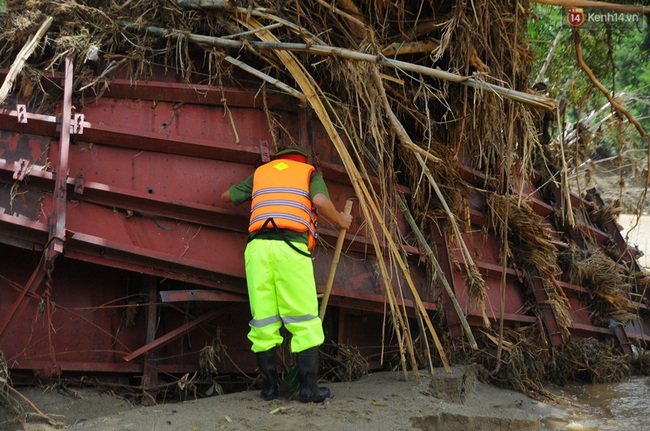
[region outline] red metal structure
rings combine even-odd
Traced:
[[[199,350],[215,341],[227,349],[229,360],[222,363],[224,373],[256,370],[246,337],[249,318],[243,262],[249,208],[233,208],[219,201],[220,192],[252,173],[256,165],[269,160],[274,151],[264,106],[275,115],[285,132],[313,151],[315,163],[327,181],[333,201],[341,209],[354,190],[327,137],[309,112],[287,96],[273,95],[264,99],[255,87],[218,87],[189,83],[160,71],[152,81],[135,83],[115,75],[100,96],[88,92],[72,95],[73,65],[68,60],[64,76],[48,76],[43,85],[64,88],[60,104],[48,114],[30,112],[15,96],[0,109],[0,346],[12,370],[50,376],[68,372],[142,374],[145,387],[154,382],[158,373],[184,373],[197,370]],[[330,341],[357,346],[373,367],[378,363],[385,298],[370,240],[366,238],[366,226],[358,214],[347,235],[329,303],[326,332]],[[509,325],[525,325],[538,321],[527,309],[522,289],[526,277],[533,286],[535,300],[542,305],[548,299],[536,275],[502,267],[497,239],[480,231],[485,221],[485,196],[473,191],[470,212],[474,228],[463,240],[481,251],[477,265],[487,285],[490,306],[486,317],[497,320],[502,314]],[[560,282],[572,305],[573,335],[617,339],[626,352],[631,342],[644,343],[650,340],[646,298],[632,298],[640,317],[625,328],[595,327],[584,305],[586,288]],[[449,334],[460,338],[463,330],[448,295],[428,277],[418,248],[406,245],[412,277],[426,308],[434,312],[439,299],[445,308]],[[482,326],[483,315],[469,299],[464,283],[467,274],[454,266],[460,257],[440,233],[432,247],[471,326]],[[324,221],[320,225],[321,244],[315,250],[315,269],[319,290],[324,286],[338,232]],[[582,226],[591,232],[594,246],[613,240],[635,266],[636,250],[628,247],[614,223],[609,232],[600,231],[583,219]],[[552,233],[554,208],[560,201],[546,202],[534,184],[514,192],[528,197]],[[542,318],[551,344],[558,345],[564,341],[552,311],[542,307]],[[463,180],[478,185],[484,180],[480,173],[460,165]],[[602,204],[592,192],[590,201],[574,195],[576,208],[594,208]],[[505,270],[507,283],[505,309],[500,309],[500,283]],[[408,232],[407,223],[399,218],[400,230]]]

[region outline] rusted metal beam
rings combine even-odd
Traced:
[[[131,353],[123,357],[124,361],[128,362],[136,358],[141,355],[162,347],[167,344],[186,333],[194,329],[201,324],[217,317],[223,313],[223,311],[215,311],[201,316],[192,321],[173,330],[153,341],[145,345]]]
[[[143,371],[143,364],[136,362],[110,362],[68,361],[60,361],[59,365],[62,371],[87,372],[92,372],[129,373],[127,374],[140,373]],[[11,370],[28,370],[32,371],[39,370],[48,371],[52,362],[42,360],[22,358],[11,365]],[[180,373],[193,372],[197,369],[195,364],[162,364],[158,366],[159,372],[168,373]]]
[[[263,108],[266,100],[266,107],[278,111],[296,112],[299,108],[294,98],[283,94],[269,92],[264,98],[258,88],[242,89],[241,87],[215,86],[182,82],[140,81],[113,77],[99,82],[102,92],[91,86],[95,79],[82,79],[82,85],[85,89],[81,94],[85,98],[84,103],[88,104],[99,98],[108,98],[161,101],[207,105],[237,107],[259,109]],[[53,82],[61,81],[63,77],[59,74],[46,73],[41,75],[41,84],[45,90],[56,88]],[[7,75],[7,69],[0,69],[0,81]],[[201,75],[198,79],[204,79]]]
[[[5,214],[0,214],[0,243],[11,245],[26,249],[41,251],[47,242],[48,234],[48,228],[45,224]]]
[[[247,302],[248,298],[244,295],[235,294],[218,290],[203,290],[190,289],[186,290],[174,290],[160,291],[159,293],[163,302],[167,303],[174,302],[191,302],[195,301],[218,302]]]
[[[209,284],[226,289],[231,288],[227,281],[223,287],[221,281],[226,276],[237,277],[241,275],[239,269],[233,267],[227,262],[219,266],[209,266],[206,262],[180,257],[178,255],[160,252],[145,248],[117,242],[94,236],[80,233],[75,233],[66,243],[66,256],[72,258],[107,266],[114,266],[129,270],[202,284]],[[241,292],[241,286],[235,290]],[[241,241],[246,241],[244,236]]]
[[[194,138],[187,138],[183,136],[140,131],[121,127],[94,123],[84,128],[83,141],[117,147],[194,157],[207,159],[228,161],[253,165],[261,161],[260,146],[237,145],[227,142]]]
[[[259,109],[264,108],[264,96],[256,89],[245,89],[182,83],[138,81],[136,83],[128,79],[111,79],[105,91],[99,97],[140,100],[163,101],[207,105],[235,107]],[[293,97],[274,93],[267,95],[266,100],[267,105],[270,109],[294,112],[298,110],[298,105]],[[85,90],[85,96],[91,98],[93,90]],[[90,84],[89,79],[85,84]]]
[[[545,288],[542,280],[536,272],[532,271],[525,271],[525,275],[529,283],[542,318],[542,322],[546,330],[548,338],[553,346],[558,346],[564,344],[564,335],[560,328],[555,314],[549,303],[551,298],[549,296]]]

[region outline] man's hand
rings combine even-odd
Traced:
[[[319,193],[313,197],[314,206],[318,209],[319,213],[338,225],[340,229],[347,229],[350,227],[352,220],[352,216],[337,211],[333,203],[325,194]]]
[[[351,215],[349,214],[345,214],[344,212],[340,212],[339,215],[341,220],[338,221],[339,228],[344,229],[346,230],[350,228],[353,219]]]

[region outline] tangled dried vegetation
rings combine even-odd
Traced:
[[[261,92],[284,92],[311,106],[327,130],[356,189],[365,220],[388,220],[383,226],[390,259],[403,268],[400,234],[392,222],[394,211],[410,212],[425,241],[433,220],[464,253],[469,290],[474,300],[481,304],[485,297],[483,280],[461,238],[471,186],[461,180],[457,167],[460,162],[484,174],[484,187],[490,194],[494,232],[507,230],[508,259],[542,277],[564,331],[570,325],[565,298],[556,283],[557,251],[540,226],[533,211],[508,193],[512,179],[533,171],[534,154],[545,154],[540,147],[538,122],[542,112],[554,109],[556,102],[528,91],[532,59],[523,33],[531,13],[526,3],[492,0],[477,2],[381,0],[333,1],[206,1],[134,0],[106,2],[91,0],[27,0],[18,7],[18,2],[7,2],[8,13],[0,15],[0,67],[9,67],[27,40],[48,16],[55,19],[42,44],[23,69],[20,94],[35,111],[44,110],[59,96],[56,89],[45,91],[38,82],[45,73],[62,71],[64,58],[71,57],[77,66],[75,89],[86,88],[100,94],[112,71],[127,68],[132,80],[151,78],[154,66],[162,65],[190,82],[219,86],[236,83],[240,68],[260,79]],[[540,362],[552,353],[536,324],[528,329],[508,330],[502,334],[483,333],[481,351],[446,347],[452,357],[480,357],[494,369],[491,347],[496,336],[507,353],[503,368],[493,377],[530,392],[554,374]],[[628,288],[617,273],[613,280],[610,273],[585,275],[574,258],[570,272],[575,283],[591,281],[595,294],[607,304],[607,316],[627,305],[616,301]],[[400,343],[402,368],[408,359],[417,374],[417,363],[406,315],[389,295],[393,287],[386,289],[393,322]],[[356,355],[340,346],[335,356],[350,356],[335,373],[354,378],[362,365]],[[419,315],[437,347],[442,365],[447,365],[446,355],[425,312]],[[366,166],[384,182],[375,190],[363,181]],[[405,211],[397,183],[410,186],[409,207]],[[553,170],[546,175],[560,187],[569,187]],[[391,286],[390,270],[379,268],[386,286]],[[567,348],[566,355],[574,357],[582,352]],[[270,123],[272,134],[278,126]]]

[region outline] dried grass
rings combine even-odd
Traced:
[[[594,323],[601,326],[609,326],[609,319],[625,324],[636,317],[630,298],[631,286],[628,281],[628,276],[622,272],[620,266],[600,249],[595,248],[591,250],[581,249],[574,244],[559,256],[560,265],[568,276],[568,281],[572,284],[585,287],[590,290],[591,294],[587,301]]]

